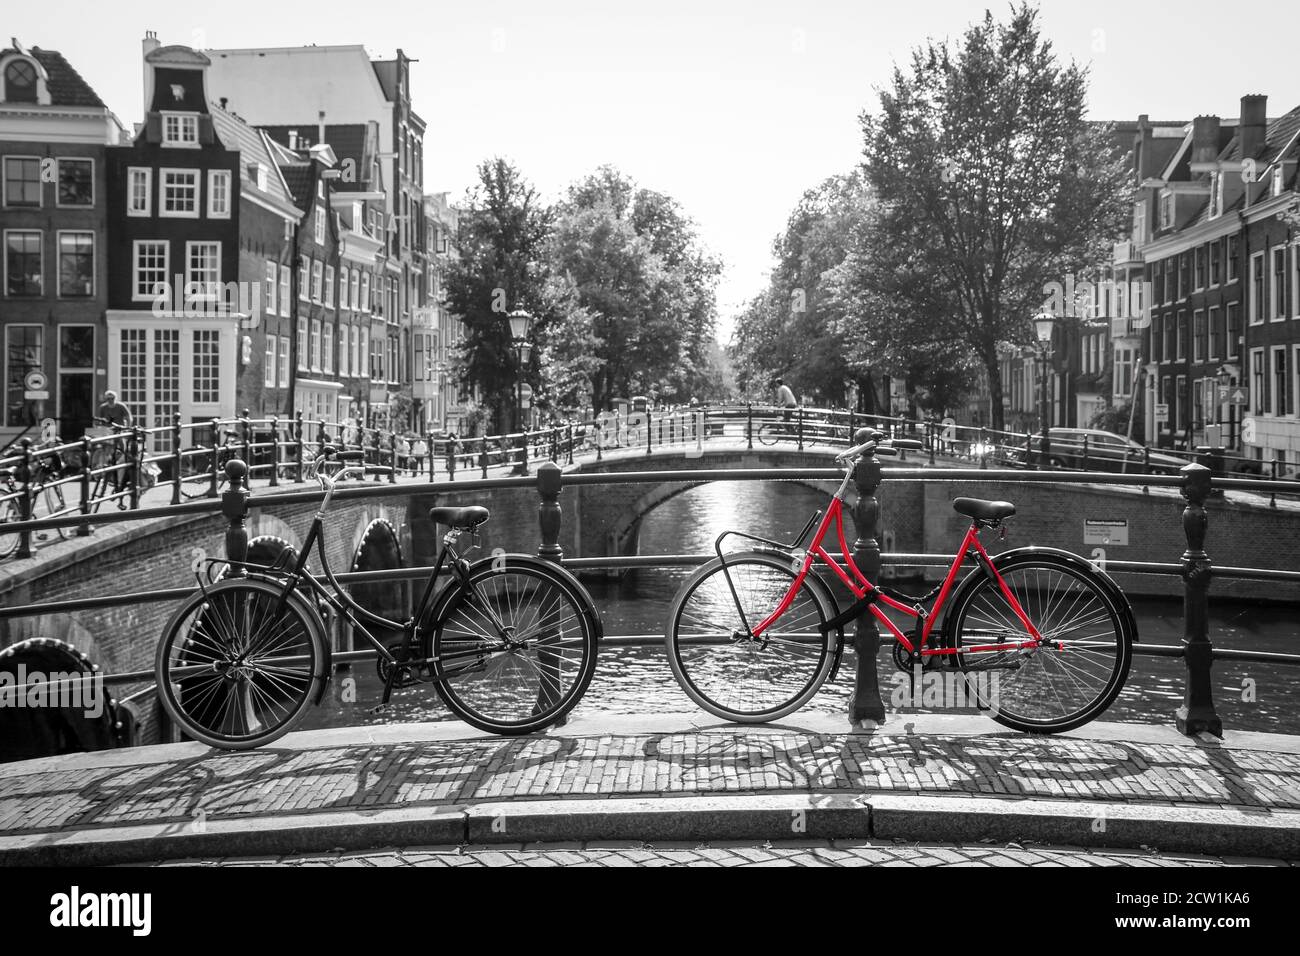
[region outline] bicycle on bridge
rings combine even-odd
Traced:
[[[868,610],[893,637],[895,666],[909,674],[937,668],[961,672],[976,704],[1005,726],[1029,733],[1064,732],[1099,716],[1121,691],[1129,669],[1136,626],[1132,608],[1112,579],[1080,556],[1054,549],[1020,548],[990,556],[978,538],[982,530],[997,528],[1016,511],[1012,503],[957,497],[953,508],[973,521],[942,583],[924,598],[901,595],[871,584],[855,563],[846,542],[841,512],[857,461],[861,456],[919,447],[921,442],[887,438],[877,431],[871,439],[838,455],[846,476],[825,511],[815,513],[791,545],[727,530],[714,542],[717,555],[686,580],[674,598],[667,621],[666,644],[672,671],[686,694],[703,709],[726,720],[751,724],[777,719],[800,709],[838,669],[844,645],[843,627]],[[841,611],[829,585],[811,571],[820,560],[854,596],[851,606]],[[757,543],[751,551],[723,553],[723,541],[732,535]],[[834,527],[846,568],[824,549],[824,540]],[[915,622],[908,632],[897,626],[881,606]],[[958,583],[960,569],[969,556],[978,566]],[[981,672],[996,672],[998,681],[970,679]],[[798,547],[815,526],[816,531],[807,549]]]
[[[213,583],[198,572],[200,590],[181,605],[166,626],[156,654],[156,687],[167,714],[193,739],[221,749],[250,749],[272,742],[290,730],[312,703],[319,704],[331,674],[331,653],[320,606],[330,607],[376,650],[386,705],[393,690],[432,682],[449,709],[467,723],[494,734],[517,735],[539,731],[561,720],[582,698],[594,671],[601,624],[593,601],[578,580],[556,564],[534,556],[498,553],[473,563],[464,556],[477,547],[477,529],[490,518],[485,507],[433,508],[430,517],[448,530],[413,617],[403,622],[379,616],[358,605],[335,577],[328,561],[321,530],[338,482],[366,475],[362,451],[340,452],[328,445],[309,469],[325,494],[298,555],[289,548],[270,566],[208,558],[207,578],[219,564],[228,566],[232,574]],[[401,632],[401,642],[390,649],[373,631]],[[315,545],[323,579],[306,566]],[[445,567],[452,577],[440,590],[434,586]],[[468,534],[471,544],[463,549],[458,544]]]

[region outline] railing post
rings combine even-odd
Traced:
[[[182,421],[180,413],[175,413],[173,417],[173,456],[174,480],[171,504],[175,506],[180,504],[181,498],[181,487],[183,463],[182,444]]]
[[[1278,476],[1278,465],[1279,463],[1276,457],[1271,461],[1271,480],[1276,481]],[[1276,492],[1270,492],[1270,507],[1276,508]]]
[[[389,474],[389,483],[394,485],[397,481],[397,473],[399,464],[397,451],[398,443],[398,436],[395,429],[390,432],[390,462],[391,468]]]
[[[130,495],[130,510],[138,510],[140,502],[140,486],[144,453],[144,436],[143,431],[140,427],[136,426],[131,429],[135,452],[130,466],[133,470]]]
[[[987,455],[988,447],[986,427],[981,426],[979,433],[979,443],[980,447],[979,462],[979,469],[987,469]]]
[[[801,405],[796,407],[797,429],[797,447],[800,452],[804,451],[803,407]]]
[[[575,430],[573,424],[567,425],[567,463],[571,465],[574,460],[574,444]]]
[[[748,449],[753,450],[753,427],[752,406],[752,402],[746,402],[746,432]]]
[[[1082,469],[1087,472],[1089,463],[1089,436],[1084,433],[1082,447]]]
[[[305,478],[305,472],[303,428],[302,410],[295,411],[294,432],[296,467],[296,481],[301,484]]]
[[[652,453],[653,418],[651,410],[647,404],[645,421],[646,431],[646,443],[647,441],[646,454],[649,455]]]
[[[555,462],[545,462],[537,468],[537,485],[540,497],[538,516],[540,532],[539,557],[560,564],[563,559],[563,550],[559,542],[562,518],[559,496],[563,486],[563,471]],[[561,662],[555,652],[544,647],[547,642],[544,638],[539,644],[537,667],[539,679],[538,697],[535,712],[539,713],[551,707],[560,698],[561,690],[558,678]],[[559,724],[567,722],[565,717]]]
[[[880,505],[876,494],[883,476],[880,459],[873,454],[870,459],[859,459],[854,472],[854,481],[858,495],[852,512],[857,536],[853,546],[853,559],[866,578],[874,585],[879,582],[881,566],[880,531]],[[874,618],[868,608],[857,619],[853,641],[857,656],[857,666],[854,691],[849,704],[849,719],[854,722],[869,720],[884,722],[885,712],[879,689],[877,664],[880,636]],[[871,429],[863,428],[854,435],[855,445],[870,439]]]
[[[488,476],[488,452],[487,448],[488,440],[485,434],[481,439],[481,450],[480,459],[482,474],[482,478],[486,479]]]
[[[1188,737],[1207,732],[1222,738],[1222,722],[1214,707],[1211,671],[1213,660],[1213,646],[1208,634],[1208,595],[1213,565],[1204,549],[1208,520],[1204,505],[1212,487],[1210,469],[1195,463],[1182,467],[1183,483],[1182,493],[1187,502],[1182,517],[1187,547],[1181,558],[1184,593],[1185,638],[1182,652],[1188,670],[1183,704],[1176,713],[1177,730]]]
[[[247,561],[249,537],[246,523],[250,493],[248,485],[249,470],[246,463],[238,459],[233,459],[224,466],[229,485],[222,495],[222,513],[229,522],[225,537],[226,560],[231,563],[227,573],[227,577],[244,577],[248,574],[243,564]]]
[[[80,509],[82,515],[87,518],[91,512],[90,504],[92,477],[92,443],[90,438],[82,437],[82,467],[80,481],[81,500]],[[89,536],[92,532],[91,525],[87,522],[77,526],[75,534],[79,537]]]
[[[929,441],[929,462],[930,466],[935,466],[936,462],[936,447],[938,439],[938,422],[932,419],[926,422]]]
[[[253,460],[251,442],[251,435],[250,410],[245,408],[240,421],[243,460],[249,469],[248,475],[250,486],[253,467]]]
[[[846,447],[852,447],[853,443],[853,437],[855,433],[855,412],[851,408],[848,413],[848,430],[846,436]]]
[[[207,496],[211,498],[218,498],[219,472],[219,465],[218,461],[220,449],[218,439],[220,428],[219,419],[213,418],[210,423],[213,445],[209,472],[210,482]]]
[[[22,449],[20,471],[19,477],[23,486],[22,495],[20,499],[20,521],[32,521],[34,509],[31,448],[32,442],[30,438],[23,438],[21,442]],[[28,559],[32,557],[30,530],[25,530],[20,533],[19,549],[15,555],[15,559]]]
[[[279,433],[279,423],[278,416],[272,415],[271,422],[272,462],[270,483],[271,487],[279,487],[280,450]]]
[[[428,432],[425,442],[429,461],[429,480],[432,484],[435,480],[435,456],[434,432]],[[452,466],[452,457],[450,452],[451,446],[450,441],[448,444],[448,464]],[[449,467],[449,474],[454,474],[454,470]]]

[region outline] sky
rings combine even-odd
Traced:
[[[545,197],[558,198],[569,184],[605,163],[616,165],[643,185],[674,197],[698,225],[701,238],[727,265],[719,290],[720,337],[725,343],[735,311],[763,288],[772,263],[771,244],[804,191],[861,161],[859,115],[875,106],[893,68],[928,38],[956,38],[988,8],[1005,20],[1008,4],[946,0],[902,3],[867,0],[501,0],[384,0],[358,5],[330,0],[303,5],[227,0],[221,3],[43,0],[39,3],[7,3],[1,28],[24,44],[61,51],[128,127],[142,118],[141,38],[152,29],[162,42],[202,48],[363,44],[375,58],[392,58],[399,45],[412,59],[413,108],[427,121],[425,189],[462,198],[480,161],[499,154],[513,160]],[[1294,66],[1300,4],[1275,0],[1233,7],[1214,0],[1184,0],[1177,5],[1129,0],[1042,0],[1042,25],[1061,58],[1090,66],[1090,116],[1095,119],[1189,119],[1198,114],[1236,115],[1241,94],[1267,93],[1270,117],[1300,104],[1300,80]]]

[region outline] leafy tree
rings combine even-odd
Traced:
[[[895,306],[875,315],[876,334],[896,344],[917,335],[928,343],[961,342],[982,365],[991,395],[993,427],[1003,427],[998,344],[1031,341],[1031,317],[1043,305],[1046,287],[1100,260],[1113,237],[1121,233],[1126,209],[1123,161],[1110,150],[1105,130],[1084,120],[1087,77],[1084,68],[1059,65],[1050,42],[1041,38],[1037,11],[1024,4],[1013,8],[1008,22],[997,22],[988,12],[955,44],[928,42],[914,51],[908,69],[896,68],[889,87],[880,92],[880,114],[862,116],[866,177],[881,205],[870,274],[857,284]]]

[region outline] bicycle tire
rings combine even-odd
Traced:
[[[756,429],[755,434],[756,439],[763,445],[771,446],[776,444],[781,440],[782,434],[780,426],[769,422],[764,422]]]
[[[46,506],[46,517],[62,516],[67,509],[61,486],[55,485],[42,486],[40,496]],[[62,528],[51,529],[60,540],[66,539],[68,535],[67,530]]]
[[[727,556],[725,566],[718,557],[700,567],[679,588],[668,614],[665,641],[670,666],[682,690],[701,708],[723,719],[741,723],[760,723],[784,717],[805,705],[819,691],[833,664],[839,634],[824,627],[835,615],[833,600],[810,574],[781,619],[782,631],[761,641],[735,636],[746,632],[726,577],[729,573],[750,628],[774,611],[796,578],[791,559],[754,551]]]
[[[8,558],[17,552],[21,543],[21,534],[17,532],[0,533],[0,559]],[[21,520],[20,511],[15,501],[11,499],[0,505],[0,525]]]
[[[423,656],[434,660],[433,675],[439,693],[448,708],[465,722],[490,733],[512,736],[538,732],[562,719],[582,698],[594,673],[600,635],[599,618],[590,597],[573,576],[550,562],[522,554],[482,560],[469,568],[467,585],[457,581],[439,595],[423,633]],[[495,633],[494,614],[525,646],[507,649]],[[561,654],[547,653],[562,648]]]
[[[158,695],[168,716],[192,739],[219,749],[244,750],[266,745],[287,733],[320,694],[326,677],[327,646],[322,621],[297,591],[280,605],[285,586],[259,577],[226,579],[191,596],[173,613],[164,630],[156,652],[155,673]],[[259,651],[277,655],[248,664],[244,658]]]
[[[953,649],[956,666],[968,674],[985,670],[1000,675],[996,689],[967,681],[995,721],[1022,732],[1042,734],[1069,731],[1094,719],[1104,711],[1121,691],[1131,665],[1133,637],[1126,614],[1109,587],[1088,565],[1051,554],[1021,554],[995,558],[993,563],[1042,637],[1062,642],[1064,651],[1042,647],[1029,652],[1016,651],[961,654],[961,647],[999,641],[1028,639],[1028,635],[995,581],[977,570],[972,585],[962,587],[954,599],[945,639]]]

